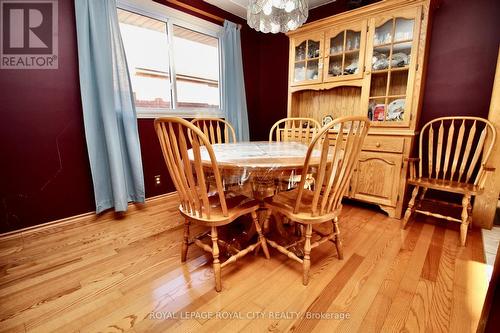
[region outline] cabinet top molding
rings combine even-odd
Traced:
[[[330,27],[337,22],[346,23],[350,21],[356,21],[365,18],[380,14],[385,11],[391,11],[397,9],[412,7],[420,5],[424,5],[424,7],[433,8],[439,7],[440,0],[382,0],[382,1],[344,12],[309,23],[304,24],[303,26],[293,31],[286,33],[287,37],[294,37],[301,34]]]

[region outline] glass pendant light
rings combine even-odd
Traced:
[[[277,33],[281,32],[284,33],[298,28],[305,22],[308,16],[308,5],[307,0],[249,0],[249,4],[247,10],[247,22],[249,26],[258,31],[266,33]]]

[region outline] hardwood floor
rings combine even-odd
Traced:
[[[313,253],[309,286],[303,287],[300,265],[275,251],[271,251],[271,260],[265,260],[262,254],[247,256],[222,271],[223,291],[215,293],[210,258],[195,246],[189,247],[187,264],[180,264],[180,246],[182,238],[182,222],[178,213],[176,198],[172,196],[151,202],[119,219],[115,219],[109,214],[98,218],[82,217],[79,222],[16,237],[0,239],[0,331],[73,332],[238,332],[345,332],[475,332],[488,284],[480,231],[474,228],[467,237],[468,247],[459,248],[459,231],[452,225],[434,224],[433,219],[420,216],[401,233],[398,222],[374,210],[356,206],[345,206],[340,221],[344,250],[344,260],[338,260],[334,245],[326,242]],[[194,227],[193,232],[201,232],[202,228]],[[334,317],[321,319],[320,315]]]

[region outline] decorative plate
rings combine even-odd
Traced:
[[[323,117],[322,120],[322,125],[324,126],[333,121],[333,117],[331,115],[327,115]]]
[[[393,101],[388,105],[388,109],[387,113],[386,120],[391,121],[402,121],[403,119],[405,104],[405,99],[398,99]]]

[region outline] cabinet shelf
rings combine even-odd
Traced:
[[[380,70],[372,70],[372,74],[379,74],[391,72],[406,71],[410,70],[409,69],[409,66],[406,66],[402,67],[394,67],[386,69]]]
[[[303,63],[307,61],[310,62],[310,61],[319,60],[320,58],[321,57],[317,57],[313,58],[308,58],[301,60],[295,60],[294,62],[295,64],[299,63]]]
[[[373,48],[386,47],[390,47],[392,45],[402,44],[405,43],[409,43],[413,42],[413,39],[407,39],[403,40],[400,40],[392,42],[380,44],[374,44]]]
[[[360,49],[354,49],[350,50],[341,52],[333,53],[334,54],[329,54],[326,56],[325,56],[326,58],[329,57],[342,56],[344,54],[349,55],[347,54],[352,54],[360,51]]]
[[[407,96],[403,94],[401,95],[388,95],[374,96],[370,96],[369,99],[376,99],[393,98],[400,98],[405,97]]]

